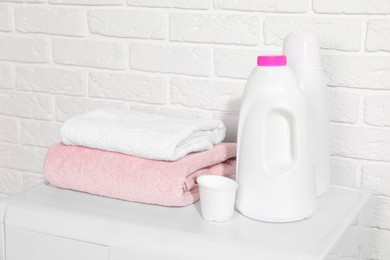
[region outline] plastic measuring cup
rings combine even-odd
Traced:
[[[201,210],[203,219],[207,221],[214,222],[226,222],[232,217],[234,210],[235,197],[238,186],[237,182],[227,177],[210,175],[197,177],[197,181],[199,186],[200,198]]]

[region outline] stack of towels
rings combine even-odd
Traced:
[[[198,176],[208,174],[232,177],[235,172],[235,165],[236,147],[234,143],[221,143],[225,136],[226,128],[220,120],[207,119],[189,120],[117,109],[99,109],[71,119],[65,122],[61,130],[62,143],[56,144],[49,149],[46,157],[44,169],[44,176],[49,183],[57,187],[76,190],[113,198],[152,204],[168,206],[184,206],[199,200],[199,195],[196,180]]]

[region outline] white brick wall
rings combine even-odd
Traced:
[[[321,13],[338,14],[342,13],[351,14],[390,14],[390,2],[387,0],[361,0],[357,1],[343,0],[313,0],[313,8],[315,12]]]
[[[20,135],[20,124],[18,119],[14,118],[4,117],[0,117],[0,126],[2,126],[0,129],[0,141],[3,142],[15,143],[19,143]]]
[[[358,167],[356,162],[335,158],[332,158],[331,163],[331,182],[332,184],[346,187],[355,187],[356,185],[357,173],[357,169]]]
[[[15,74],[15,70],[13,65],[11,64],[4,64],[0,63],[0,89],[10,89],[14,88]]]
[[[290,32],[295,30],[308,31],[313,31],[319,33],[321,47],[325,49],[333,49],[345,51],[356,51],[360,50],[361,23],[358,19],[348,18],[317,18],[295,17],[269,17],[264,19],[264,34],[265,44],[270,45],[282,45],[284,37]]]
[[[215,14],[172,14],[170,17],[170,41],[188,42],[209,43],[236,44],[237,45],[257,45],[259,42],[259,20],[258,16],[227,15]]]
[[[390,89],[390,57],[385,55],[381,56],[349,56],[333,55],[333,56],[324,56],[323,64],[329,78],[329,85],[334,86],[338,86],[368,89]]]
[[[373,252],[370,257],[370,259],[390,259],[390,248],[388,242],[389,240],[390,242],[390,232],[387,231],[382,229],[375,228],[374,230],[373,228],[373,239],[372,243],[374,248]]]
[[[12,144],[0,143],[0,167],[15,169],[23,171],[28,171],[40,173],[42,170],[42,162],[48,149],[43,148],[24,146],[16,145]]]
[[[362,186],[369,189],[374,190],[377,195],[381,195],[385,196],[390,197],[390,165],[372,164],[365,164],[362,168]]]
[[[82,5],[99,6],[104,5],[102,6],[118,5],[122,5],[124,2],[124,0],[48,0],[49,3],[52,4],[74,5]]]
[[[15,83],[16,89],[23,91],[29,91],[47,93],[81,96],[86,96],[87,77],[86,72],[81,71],[51,68],[23,66],[17,66],[16,73],[16,79]]]
[[[369,20],[367,25],[366,48],[369,51],[390,51],[390,19],[386,19],[376,20],[372,19],[374,20]]]
[[[127,68],[128,58],[128,48],[124,43],[120,42],[93,40],[84,40],[62,39],[55,39],[53,42],[53,57],[55,62],[66,65],[86,66],[98,68],[103,68],[117,70],[123,70]]]
[[[3,193],[14,193],[20,191],[23,187],[23,175],[21,172],[9,169],[1,168],[0,169],[0,189],[1,189]]]
[[[333,155],[355,158],[390,162],[390,137],[389,130],[350,126],[334,126],[332,129],[332,137],[331,146]]]
[[[127,0],[128,5],[131,6],[137,6],[154,7],[171,8],[192,9],[207,9],[209,8],[211,4],[211,0],[188,0],[184,1],[180,0]]]
[[[329,102],[330,110],[329,112],[330,120],[336,122],[349,123],[354,124],[352,123],[357,123],[359,111],[359,95],[352,93],[337,91],[331,91],[331,96]]]
[[[372,232],[374,250],[364,255],[371,260],[388,260],[390,237],[390,85],[390,0],[384,0],[204,0],[0,0],[0,198],[30,186],[42,180],[43,160],[48,147],[59,140],[59,129],[64,121],[76,115],[101,107],[117,107],[161,113],[172,116],[219,118],[227,125],[227,141],[236,141],[240,99],[245,82],[256,63],[257,54],[279,53],[284,38],[289,32],[302,30],[319,32],[324,68],[329,80],[330,124],[332,138],[332,184],[350,187],[361,186],[375,192],[371,213],[364,217]]]
[[[86,27],[85,15],[82,10],[65,8],[32,6],[23,6],[14,8],[15,23],[15,27],[18,32],[27,33],[43,33],[59,35],[74,36],[83,36],[86,32]]]
[[[47,1],[45,0],[0,0],[0,2],[8,2],[23,3],[42,3]]]
[[[369,220],[371,220],[370,225],[373,227],[380,227],[388,229],[390,229],[390,199],[386,196],[376,196],[374,197],[373,198],[373,203],[372,210],[371,210],[373,213]]]
[[[49,120],[53,119],[53,104],[52,97],[47,95],[39,95],[17,92],[7,92],[1,93],[0,91],[0,114],[24,118],[31,118],[36,119]]]
[[[62,124],[57,122],[40,121],[32,120],[22,120],[21,126],[22,130],[21,135],[21,142],[23,145],[38,146],[45,147],[49,147],[55,143],[60,141],[60,128]]]
[[[364,115],[364,119],[366,124],[377,126],[390,126],[390,95],[387,96],[383,95],[376,95],[374,96],[368,96],[365,98]]]
[[[2,35],[0,38],[0,60],[19,62],[45,63],[50,61],[51,51],[50,42],[48,39],[32,37],[25,38],[25,37],[6,36]]]
[[[281,0],[277,1],[271,0],[243,0],[239,1],[235,0],[214,0],[214,7],[217,9],[231,10],[254,11],[268,12],[291,13],[304,13],[308,10],[309,2],[305,0],[297,0],[293,1],[287,0]]]
[[[1,4],[0,7],[0,31],[11,31],[12,29],[12,24],[11,9],[9,5],[5,5]]]
[[[184,46],[182,47],[162,45],[149,44],[133,43],[130,48],[130,66],[132,69],[155,72],[182,74],[200,76],[207,76],[210,74],[211,58],[211,52],[208,48],[196,47],[196,48]]]
[[[189,107],[220,110],[237,112],[239,111],[240,99],[244,85],[239,83],[222,82],[203,80],[197,80],[177,78],[173,78],[171,81],[171,100],[173,104],[180,104]]]
[[[166,23],[167,23],[165,15],[160,12],[152,11],[141,11],[123,10],[119,9],[117,10],[92,10],[88,11],[88,16],[89,28],[92,33],[108,36],[153,39],[164,39],[166,36]]]
[[[23,189],[27,189],[36,185],[39,183],[42,183],[44,180],[44,178],[42,174],[31,173],[23,172],[23,181],[22,186],[23,184]]]
[[[101,73],[98,72],[90,74],[89,89],[89,97],[95,97],[111,99],[120,99],[139,102],[157,104],[164,104],[166,100],[167,84],[166,80],[161,77],[149,77],[131,74],[107,73]]]
[[[265,54],[259,50],[225,49],[215,49],[214,54],[215,73],[221,77],[235,78],[244,79],[248,78],[250,74],[253,69],[253,64],[256,64],[258,55]]]
[[[62,96],[64,97],[56,97],[55,102],[55,115],[56,115],[55,119],[60,122],[65,121],[70,118],[87,112],[94,109],[108,107],[129,108],[129,106],[126,102],[109,101],[101,99],[99,100],[83,98],[76,98],[68,97]]]

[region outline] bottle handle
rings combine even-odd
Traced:
[[[281,107],[276,107],[269,110],[266,117],[263,141],[265,149],[264,151],[266,167],[271,174],[278,175],[286,174],[294,168],[299,158],[298,157],[299,142],[297,134],[297,118],[289,111],[285,108]]]

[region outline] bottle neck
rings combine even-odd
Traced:
[[[287,66],[258,66],[254,69],[257,71],[261,71],[273,73],[273,72],[278,73],[285,71],[290,71],[291,69]]]

